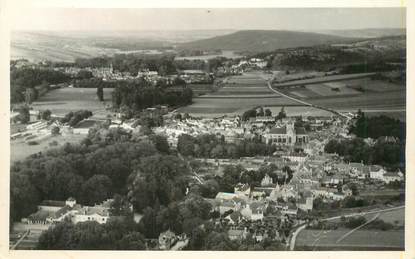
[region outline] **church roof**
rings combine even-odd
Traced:
[[[285,134],[287,133],[286,126],[282,127],[275,127],[271,129],[269,133],[272,134]]]

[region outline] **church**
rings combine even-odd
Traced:
[[[307,133],[304,127],[299,127],[295,128],[294,122],[290,121],[283,126],[276,126],[272,128],[267,132],[263,136],[265,143],[270,144],[274,144],[280,146],[290,146],[307,144],[309,142],[309,138]]]

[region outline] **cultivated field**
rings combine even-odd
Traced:
[[[186,112],[194,116],[209,116],[213,117],[225,115],[231,115],[229,116],[240,114],[249,109],[258,106],[276,107],[287,106],[298,106],[298,103],[294,101],[274,93],[268,89],[265,79],[270,76],[261,72],[249,72],[242,75],[229,77],[224,80],[223,87],[216,92],[204,95],[193,99],[193,104],[179,109],[179,112]]]
[[[218,116],[226,114],[231,115],[241,114],[248,109],[258,106],[280,106],[297,105],[297,103],[286,98],[281,97],[263,98],[256,98],[252,97],[248,98],[235,97],[221,98],[215,98],[194,98],[192,105],[185,107],[179,109],[179,112],[188,113],[195,116]]]
[[[389,211],[384,212],[379,215],[378,219],[380,219],[388,223],[390,223],[396,226],[404,226],[405,224],[405,210],[403,207],[402,209]],[[373,218],[373,214],[371,215],[367,215],[365,216],[367,220],[371,220],[369,219]]]
[[[111,94],[114,89],[106,88],[104,90],[104,102],[100,102],[97,97],[96,92],[96,88],[62,88],[60,89],[52,90],[47,93],[38,100],[32,104],[34,109],[43,110],[48,109],[52,111],[52,114],[59,116],[62,116],[68,113],[68,112],[83,109],[89,110],[93,112],[93,118],[106,118],[106,116],[109,112],[105,110],[105,105],[111,105]]]
[[[337,242],[341,237],[350,231],[349,229],[327,230],[314,230],[306,229],[301,231],[296,240],[296,250],[300,250],[304,249],[309,250],[404,250],[404,242],[405,236],[403,230],[380,231],[374,230],[357,230],[342,240]]]
[[[338,75],[319,77],[309,79],[297,80],[284,83],[277,84],[273,84],[274,87],[285,87],[303,85],[317,84],[322,83],[339,81],[356,79],[369,77],[374,75],[376,73],[359,73],[357,74],[350,74]]]

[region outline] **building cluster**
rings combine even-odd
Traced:
[[[202,119],[189,118],[181,120],[171,119],[165,122],[163,126],[154,128],[154,133],[166,136],[167,139],[171,147],[177,147],[178,137],[183,134],[187,134],[195,137],[202,134],[213,134],[225,137],[225,141],[230,142],[234,142],[238,139],[243,137],[244,130],[239,126],[240,122],[238,117],[229,119],[229,118],[210,119],[206,118]]]
[[[188,84],[203,83],[209,84],[213,82],[213,76],[201,70],[182,70],[181,72],[180,70],[179,77],[182,79]]]
[[[67,220],[69,220],[74,223],[92,221],[102,224],[106,223],[110,217],[110,206],[113,200],[109,199],[100,204],[92,206],[83,206],[77,203],[74,198],[69,198],[65,201],[60,201],[46,200],[38,205],[38,211],[30,215],[26,218],[22,219],[22,222],[29,224],[53,224]]]
[[[221,166],[241,164],[247,171],[257,171],[262,167],[273,164],[278,168],[271,176],[266,174],[258,186],[253,186],[247,183],[239,183],[235,185],[233,193],[219,192],[214,199],[206,199],[212,204],[213,210],[217,211],[221,216],[220,220],[226,219],[226,223],[231,226],[229,233],[229,238],[244,238],[252,224],[261,224],[272,219],[277,219],[280,223],[289,220],[296,222],[299,216],[313,210],[314,200],[320,198],[324,202],[340,201],[354,195],[351,185],[364,181],[381,181],[385,184],[395,181],[403,181],[403,174],[399,171],[389,172],[384,168],[378,165],[369,166],[361,163],[344,163],[335,155],[324,154],[317,156],[307,156],[305,161],[287,161],[289,159],[264,157],[222,160],[218,159],[200,159],[202,167],[209,171],[209,166],[217,165],[210,170],[217,171]],[[289,179],[287,172],[282,169],[287,166],[293,171],[292,178]],[[203,175],[208,171],[198,170]]]

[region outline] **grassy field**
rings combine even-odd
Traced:
[[[307,250],[381,250],[404,250],[404,242],[405,236],[403,230],[380,231],[374,230],[358,230],[337,243],[335,242],[338,240],[345,234],[350,231],[349,229],[327,230],[313,230],[308,229],[301,231],[296,240],[296,249],[302,250],[305,246]]]
[[[10,140],[10,161],[13,162],[23,159],[31,155],[39,152],[43,152],[51,148],[61,146],[66,143],[77,143],[81,141],[86,136],[82,135],[78,135],[73,134],[69,135],[63,136],[62,135],[50,137],[43,140],[37,145],[29,145],[21,139],[15,140]],[[51,146],[48,144],[54,141],[55,141],[59,144],[56,146]]]
[[[111,94],[114,89],[104,88],[104,102],[100,102],[97,97],[95,88],[63,88],[50,91],[36,101],[32,105],[34,109],[44,110],[47,109],[51,110],[53,114],[58,116],[62,116],[66,114],[71,111],[75,111],[81,109],[86,109],[92,111],[94,118],[105,118],[108,113],[105,109],[105,105],[111,105]]]

